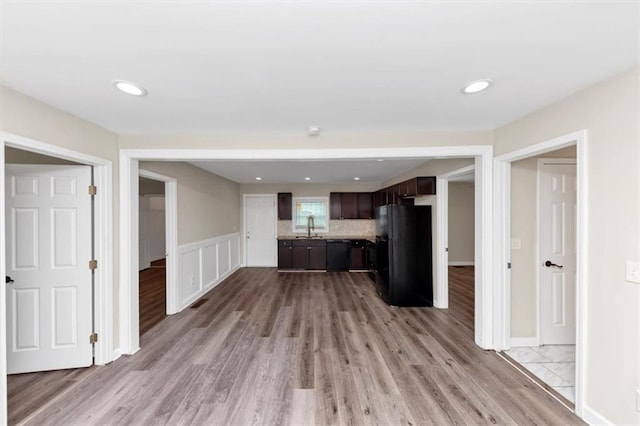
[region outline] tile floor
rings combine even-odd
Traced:
[[[513,347],[505,353],[573,403],[575,399],[575,345],[548,345],[537,347]]]

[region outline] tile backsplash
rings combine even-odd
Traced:
[[[329,223],[329,233],[321,233],[323,237],[328,238],[335,236],[371,237],[375,236],[375,220],[331,220]],[[278,237],[285,237],[299,235],[292,232],[292,221],[288,220],[278,220]]]

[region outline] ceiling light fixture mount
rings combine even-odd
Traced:
[[[479,79],[481,80],[476,80],[469,82],[461,89],[461,93],[466,94],[473,94],[481,92],[491,87],[493,83],[493,79]]]
[[[144,88],[132,82],[127,81],[123,80],[115,80],[112,82],[116,88],[120,91],[126,94],[139,97],[146,96],[148,92]]]
[[[308,134],[311,136],[316,136],[320,135],[321,129],[319,126],[310,126],[308,129]]]

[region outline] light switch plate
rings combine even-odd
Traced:
[[[627,261],[626,266],[626,279],[627,281],[640,284],[640,262],[637,262]]]
[[[517,250],[521,249],[521,239],[517,238],[512,238],[511,241],[511,249],[513,250]]]

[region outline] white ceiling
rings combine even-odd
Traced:
[[[389,1],[369,2],[342,1],[260,2],[238,1],[181,2],[91,1],[77,2],[2,2],[0,29],[2,63],[0,77],[3,84],[121,134],[201,134],[226,131],[259,132],[305,132],[309,125],[319,125],[330,132],[491,129],[509,122],[580,89],[638,63],[638,2],[591,1],[489,2],[484,1],[420,2]],[[144,86],[150,94],[144,98],[133,98],[116,92],[110,82],[115,79],[131,80]],[[495,86],[485,93],[465,97],[459,91],[464,82],[487,77],[495,79]]]
[[[0,83],[121,134],[159,134],[202,135],[224,132],[305,134],[309,125],[320,125],[325,133],[430,130],[490,130],[509,122],[638,63],[639,2],[591,1],[562,2],[480,1],[424,2],[417,1],[339,2],[213,1],[189,2],[155,1],[12,2],[0,0]],[[362,182],[381,182],[416,166],[425,159],[408,161],[278,162],[214,162],[196,165],[238,182],[255,182],[255,175],[263,176],[263,182],[298,182],[310,175],[314,182],[348,182],[358,175]],[[150,92],[145,98],[134,98],[117,92],[110,83],[116,79],[135,81]],[[496,84],[486,92],[470,96],[459,93],[463,83],[480,78],[493,78]]]
[[[374,159],[365,160],[348,160],[328,161],[324,160],[312,161],[288,161],[213,161],[191,162],[193,165],[236,182],[243,183],[344,183],[348,182],[380,183],[425,163],[426,159],[387,159],[381,162]],[[311,181],[305,181],[304,177],[310,177]],[[257,182],[256,178],[261,176],[262,180]],[[360,181],[355,181],[353,177],[359,177]]]

